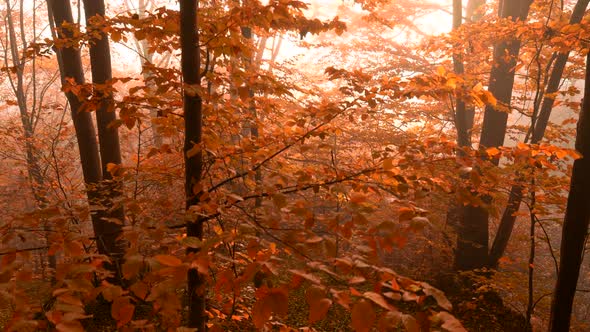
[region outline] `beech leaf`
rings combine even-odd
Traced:
[[[182,261],[176,257],[169,255],[157,255],[153,258],[155,258],[157,262],[163,265],[172,267],[176,267],[182,265]]]
[[[362,299],[358,300],[352,308],[351,317],[351,322],[353,329],[357,332],[369,332],[376,318],[376,316],[373,307],[369,301]]]

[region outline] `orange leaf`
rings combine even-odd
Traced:
[[[357,332],[369,332],[376,318],[376,315],[372,306],[367,300],[361,299],[355,303],[352,309],[351,316],[351,322],[353,329]]]
[[[254,324],[257,328],[261,329],[270,318],[272,314],[272,308],[269,302],[265,300],[267,298],[261,298],[254,304],[251,315]]]
[[[399,220],[402,221],[409,220],[414,217],[415,213],[415,212],[412,208],[406,207],[401,207],[399,210]]]
[[[318,286],[312,285],[306,290],[305,297],[306,301],[308,304],[310,306],[322,299],[325,298],[326,293],[324,289]]]
[[[169,255],[157,255],[153,258],[155,258],[157,262],[163,265],[174,267],[180,266],[182,263],[182,261],[176,257]]]
[[[310,305],[309,319],[309,323],[310,325],[324,318],[332,304],[331,300],[327,298],[324,298],[317,301]]]
[[[286,315],[288,311],[288,296],[287,292],[283,289],[279,288],[272,288],[268,293],[266,299],[270,303],[273,313],[282,316]]]
[[[500,150],[499,149],[495,147],[491,147],[491,148],[486,149],[486,153],[490,156],[495,156],[499,154],[500,154]]]
[[[262,328],[270,318],[273,313],[282,316],[286,315],[288,311],[288,296],[285,290],[278,288],[274,288],[267,291],[254,305],[252,311],[252,319],[256,328]]]
[[[79,321],[75,320],[73,321],[65,321],[60,323],[56,325],[56,330],[62,332],[81,332],[85,331],[84,327],[82,325]]]
[[[365,298],[370,300],[374,303],[378,305],[387,310],[392,311],[396,309],[386,301],[380,294],[373,292],[365,292],[363,295]]]
[[[131,285],[130,289],[135,295],[141,299],[145,299],[148,293],[148,285],[141,281],[139,281]]]
[[[129,299],[125,297],[119,297],[113,301],[111,308],[111,315],[117,322],[117,327],[121,327],[131,321],[135,308],[135,306],[129,302]]]

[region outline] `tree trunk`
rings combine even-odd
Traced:
[[[488,251],[489,226],[488,224],[489,214],[485,206],[466,206],[461,213],[457,247],[455,254],[455,269],[460,270],[469,270],[485,267],[489,264]],[[500,42],[494,46],[493,59],[493,64],[490,75],[489,90],[501,104],[506,106],[510,105],[514,81],[515,69],[521,42],[517,39],[510,39]],[[480,140],[480,149],[503,146],[507,123],[508,113],[497,110],[492,105],[486,105]],[[499,9],[499,17],[504,18],[511,17],[513,21],[526,19],[532,0],[505,0],[500,2]],[[491,198],[486,196],[481,198],[485,205],[491,203]],[[498,165],[500,159],[493,159],[493,163]]]
[[[576,138],[576,150],[581,153],[582,157],[574,162],[567,205],[562,232],[559,271],[552,302],[549,331],[556,332],[569,331],[573,303],[583,255],[590,217],[590,52],[586,60],[585,88],[582,108],[578,122],[578,126]]]
[[[66,96],[70,105],[72,117],[76,133],[84,179],[87,185],[91,187],[99,182],[102,178],[100,159],[96,139],[96,133],[90,113],[86,112],[80,112],[82,103],[78,97],[73,92],[69,91]],[[83,69],[79,50],[73,47],[65,47],[61,49],[63,65],[63,74],[64,80],[72,79],[75,84],[84,84],[84,80]],[[62,23],[73,23],[72,13],[70,4],[68,0],[47,0],[48,4],[51,8],[56,28],[60,30],[60,37],[68,38],[72,38],[72,31],[62,28]],[[89,189],[89,196],[96,196],[96,191]],[[68,82],[61,82],[65,85]]]
[[[532,142],[536,144],[542,140],[548,123],[555,99],[554,94],[558,91],[562,76],[569,56],[569,52],[558,54],[549,79],[545,93],[545,95],[539,115],[534,127],[532,138]],[[576,24],[580,23],[589,4],[590,0],[578,0],[572,12],[569,22],[571,24]]]
[[[157,94],[157,87],[153,80],[154,74],[151,68],[154,64],[154,52],[150,50],[148,39],[136,40],[136,48],[139,55],[142,71],[143,80],[146,87],[146,93],[147,97],[152,97]],[[151,130],[153,139],[153,143],[156,148],[161,148],[164,143],[164,138],[159,132],[160,125],[153,121],[155,119],[163,116],[162,111],[156,107],[149,106],[151,120]],[[146,18],[146,11],[153,9],[154,3],[148,0],[139,0],[137,7],[131,5],[131,3],[126,1],[127,9],[135,11],[139,19],[142,20]]]
[[[183,102],[185,126],[184,154],[185,166],[185,189],[187,214],[190,207],[199,204],[199,197],[202,192],[201,186],[202,154],[200,150],[196,154],[189,156],[189,151],[201,144],[202,132],[202,100],[199,95],[184,89],[183,94]],[[181,69],[185,86],[200,86],[200,60],[199,39],[197,23],[198,0],[180,0],[180,28],[181,50]],[[205,306],[206,286],[205,276],[199,273],[195,267],[188,270],[188,295],[189,301],[188,325],[200,332],[205,332],[206,328]],[[187,223],[187,236],[203,239],[203,222],[199,216]],[[186,251],[189,255],[197,253],[199,249],[190,248]]]
[[[92,79],[94,86],[94,93],[100,100],[96,110],[96,117],[103,179],[99,187],[100,193],[102,197],[101,206],[107,209],[106,214],[109,220],[119,220],[119,223],[102,220],[98,226],[101,236],[97,244],[99,253],[110,256],[112,265],[106,267],[115,273],[115,281],[121,282],[122,275],[120,269],[125,250],[125,243],[120,238],[125,216],[123,207],[113,202],[122,196],[122,184],[107,171],[107,164],[122,164],[118,128],[110,126],[116,119],[113,96],[108,85],[112,79],[112,71],[109,41],[108,37],[104,32],[100,31],[97,37],[90,40],[90,45],[89,49],[91,65]],[[91,25],[93,18],[105,18],[105,7],[104,0],[84,0],[85,15],[88,28],[92,29]]]
[[[456,101],[455,120],[455,124],[457,132],[457,143],[459,147],[467,147],[471,146],[471,127],[472,123],[470,124],[469,118],[472,118],[473,108],[467,109],[465,102],[461,98],[457,98]],[[461,26],[463,18],[462,4],[462,0],[453,0],[453,30],[457,29]],[[454,72],[459,75],[464,74],[464,67],[463,58],[460,53],[454,53],[453,58]]]
[[[108,195],[100,191],[99,185],[102,179],[102,170],[95,130],[90,113],[82,110],[82,103],[79,97],[69,90],[66,94],[70,107],[78,144],[84,179],[87,189],[87,194],[90,205],[100,205]],[[115,250],[115,240],[118,234],[114,231],[117,227],[103,218],[111,216],[102,210],[91,213],[93,229],[99,253],[110,257],[111,250]],[[72,47],[65,47],[60,50],[62,70],[62,85],[66,87],[69,80],[78,85],[84,84],[83,68],[79,49]],[[71,7],[68,0],[47,0],[48,6],[61,37],[72,38],[72,31],[62,28],[63,22],[73,23]]]
[[[495,237],[490,252],[490,266],[494,268],[498,266],[499,260],[503,255],[508,244],[516,219],[516,214],[519,210],[522,199],[522,192],[523,188],[519,185],[515,185],[511,189],[508,202],[503,214]],[[538,144],[543,138],[555,100],[554,94],[558,91],[562,76],[570,53],[559,53],[553,66],[547,86],[544,93],[544,97],[538,118],[531,126],[533,131],[531,143]],[[588,5],[590,0],[578,0],[573,10],[569,23],[574,24],[580,23]]]
[[[12,6],[9,0],[6,0],[6,13],[5,28],[6,28],[12,63],[15,69],[16,83],[15,85],[10,76],[8,78],[16,98],[23,130],[25,149],[25,158],[27,166],[27,171],[32,193],[38,208],[46,208],[49,202],[44,191],[45,183],[36,149],[33,143],[35,132],[35,121],[39,111],[35,109],[35,101],[38,99],[35,79],[35,75],[30,83],[33,85],[32,94],[33,104],[29,112],[27,101],[27,89],[25,89],[24,78],[25,62],[20,58],[16,33],[12,12]],[[24,51],[27,47],[25,40],[26,32],[22,14],[20,16],[20,33],[23,43],[22,48]],[[44,235],[47,246],[49,246],[51,241],[49,235],[51,228],[47,220],[43,220]],[[56,259],[53,254],[48,257],[48,265],[54,273],[56,266]],[[36,68],[35,56],[31,62],[33,75],[35,74]],[[33,24],[33,36],[37,33]],[[51,276],[51,281],[55,282],[53,272]],[[36,12],[35,7],[33,10],[33,15],[35,18]],[[21,3],[20,11],[24,10]]]

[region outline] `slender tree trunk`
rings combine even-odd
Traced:
[[[465,102],[460,98],[456,98],[455,122],[457,133],[457,142],[459,147],[467,147],[471,146],[471,125],[469,119],[473,117],[469,114],[474,112],[473,108],[467,109]],[[461,26],[463,18],[462,0],[453,0],[453,30],[457,29]],[[464,74],[464,67],[463,58],[460,53],[454,53],[453,58],[454,72],[459,75]]]
[[[549,332],[562,332],[569,331],[573,302],[579,275],[590,218],[590,52],[586,60],[585,90],[582,108],[578,122],[578,126],[576,138],[576,150],[581,153],[582,157],[574,162],[567,205],[562,232],[562,236],[560,252],[560,265],[551,308],[550,325]]]
[[[199,205],[199,197],[202,192],[201,186],[202,156],[201,151],[192,156],[188,155],[189,150],[193,149],[195,145],[201,144],[202,134],[202,98],[198,95],[185,89],[183,93],[183,100],[185,127],[184,154],[185,166],[185,185],[186,205],[187,213],[191,206]],[[185,86],[200,86],[200,60],[199,39],[197,23],[198,0],[180,0],[180,20],[181,58],[182,75]],[[206,328],[205,306],[206,286],[205,276],[199,273],[195,267],[188,270],[189,327],[196,328],[200,332],[205,332]],[[199,217],[187,223],[187,236],[203,239],[203,221]],[[198,249],[188,248],[189,255],[198,253]]]
[[[99,225],[101,237],[97,244],[99,253],[109,255],[112,261],[108,268],[115,273],[115,281],[121,282],[122,277],[120,268],[125,251],[125,243],[120,238],[125,216],[123,207],[114,201],[122,196],[122,184],[107,171],[108,164],[120,165],[122,161],[121,156],[118,128],[110,126],[116,119],[113,96],[109,85],[112,78],[112,71],[109,41],[108,36],[101,30],[97,37],[90,40],[90,45],[89,49],[91,65],[92,79],[94,86],[94,93],[100,100],[96,110],[96,117],[103,179],[99,187],[102,207],[106,208],[106,214],[109,220],[102,220]],[[84,0],[84,7],[87,26],[91,29],[93,19],[100,19],[105,17],[105,7],[104,0]],[[118,222],[112,222],[115,218]]]
[[[457,97],[454,116],[455,118],[455,125],[457,132],[457,144],[459,148],[467,148],[472,146],[471,132],[473,125],[475,110],[473,106],[468,107],[462,99]],[[462,220],[466,215],[462,212],[464,208],[460,202],[452,202],[447,213],[447,223],[453,226],[458,226],[466,223]],[[459,29],[463,22],[463,4],[462,0],[453,0],[453,30]],[[457,50],[453,57],[453,64],[455,73],[461,75],[465,71],[462,54]],[[467,15],[469,19],[473,19],[473,13],[477,10],[477,6],[483,5],[484,0],[469,0],[467,8]],[[456,154],[460,157],[464,155],[463,150],[459,149]]]
[[[33,85],[32,94],[33,104],[29,112],[27,101],[27,95],[24,85],[24,78],[25,62],[20,59],[16,32],[12,12],[12,6],[9,0],[6,0],[6,27],[12,63],[15,69],[16,85],[9,76],[10,82],[17,100],[21,122],[23,129],[25,148],[25,158],[27,166],[27,171],[32,193],[38,208],[45,208],[49,202],[43,190],[45,186],[45,180],[43,177],[39,159],[33,143],[35,132],[35,120],[38,115],[35,106],[37,95],[35,77],[33,77],[31,84]],[[23,15],[20,15],[20,32],[23,44],[21,46],[23,50],[27,48],[27,44],[25,40],[26,33]],[[47,220],[43,220],[44,235],[47,246],[50,245],[49,233],[50,227]],[[53,254],[48,257],[48,265],[54,272],[56,267],[56,260]],[[35,57],[31,62],[32,70],[34,74],[36,69],[35,63]],[[35,8],[33,8],[33,16],[35,19],[36,13]],[[20,12],[24,10],[21,1]],[[35,27],[33,22],[33,33],[35,36]],[[54,281],[54,275],[52,274],[51,280]],[[8,60],[7,54],[5,59]]]
[[[516,214],[519,210],[522,199],[522,193],[523,189],[521,185],[516,185],[511,188],[507,205],[504,211],[495,237],[490,252],[490,267],[498,267],[499,259],[503,256],[507,246],[516,220]],[[542,105],[539,114],[538,119],[531,125],[533,132],[531,143],[538,144],[544,136],[555,99],[554,94],[558,91],[560,82],[570,53],[559,53],[556,58],[544,94]],[[588,5],[590,0],[578,0],[573,10],[569,23],[574,24],[580,23]]]
[[[545,93],[545,95],[538,118],[535,124],[532,139],[533,144],[541,141],[544,135],[555,100],[554,94],[558,91],[562,76],[569,56],[569,52],[558,54],[549,79]],[[572,24],[576,24],[580,23],[589,4],[590,0],[578,0],[573,10],[569,23]]]
[[[468,270],[486,267],[489,262],[488,254],[489,228],[489,214],[485,206],[466,206],[462,212],[461,223],[458,233],[458,241],[455,253],[455,269],[460,270]],[[511,101],[515,72],[514,73],[521,42],[517,39],[507,39],[494,46],[492,69],[490,75],[489,90],[502,105],[509,106]],[[485,110],[482,131],[480,138],[480,149],[492,147],[498,147],[503,145],[507,124],[508,113],[497,110],[492,105],[487,105]],[[499,6],[499,17],[504,18],[511,17],[514,21],[526,19],[532,0],[502,0]],[[480,197],[486,206],[491,203],[491,196]],[[500,159],[493,159],[493,163],[498,165]]]
[[[146,93],[148,97],[152,97],[156,94],[157,88],[153,80],[154,74],[152,70],[146,67],[154,65],[154,53],[150,49],[148,41],[144,39],[141,40],[136,40],[136,48],[139,55],[140,61],[142,68],[142,76],[147,89]],[[150,116],[152,120],[151,129],[155,148],[160,148],[164,143],[164,139],[159,132],[159,124],[155,123],[152,119],[158,118],[163,116],[162,111],[156,107],[148,107],[150,112]],[[141,21],[146,18],[146,11],[153,9],[154,3],[148,0],[139,0],[137,7],[133,6],[130,2],[126,1],[127,8],[130,10],[135,10],[138,17]]]

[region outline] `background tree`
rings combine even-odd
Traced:
[[[461,222],[458,232],[458,241],[455,260],[457,270],[470,270],[488,266],[488,250],[489,226],[488,222],[489,216],[485,206],[491,203],[490,198],[483,195],[482,200],[482,206],[466,205],[462,213]],[[520,48],[520,41],[516,39],[511,39],[501,42],[494,46],[493,59],[493,64],[490,75],[489,90],[500,103],[504,107],[510,108],[514,81],[515,69]],[[508,113],[497,109],[495,106],[487,105],[485,111],[481,135],[479,143],[481,148],[499,147],[503,145],[506,132]],[[514,21],[518,20],[522,21],[526,19],[532,1],[528,0],[517,1],[500,1],[498,11],[500,18],[510,18]],[[491,161],[497,165],[500,159],[495,159]]]
[[[553,56],[555,59],[547,85],[542,95],[542,103],[537,115],[532,118],[531,129],[527,134],[525,142],[530,138],[532,144],[539,144],[544,136],[551,112],[555,100],[554,96],[558,91],[564,70],[568,59],[569,53],[556,53]],[[516,220],[516,214],[520,207],[523,188],[520,186],[513,186],[510,191],[509,198],[501,218],[499,226],[492,245],[490,249],[490,267],[497,267],[499,261],[506,249]],[[579,24],[583,16],[590,1],[584,0],[578,0],[569,19],[569,24]],[[532,130],[532,137],[530,134]]]
[[[576,150],[580,152],[583,156],[574,162],[567,205],[562,232],[559,270],[551,307],[550,331],[566,331],[570,329],[570,325],[573,303],[576,292],[581,264],[585,246],[590,218],[589,202],[590,198],[590,160],[585,156],[590,156],[590,52],[586,60],[586,72],[583,105],[578,122],[576,141]]]

